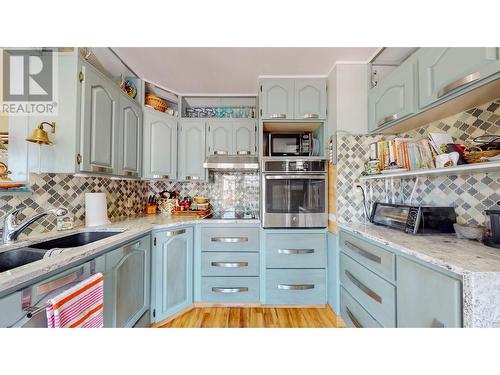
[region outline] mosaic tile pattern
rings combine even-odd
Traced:
[[[24,194],[0,195],[0,218],[12,210],[18,208],[22,210],[19,216],[20,220],[33,215],[53,208],[64,207],[74,214],[76,226],[84,224],[85,219],[84,192],[102,192],[106,193],[108,205],[108,215],[112,222],[142,213],[147,196],[165,190],[172,190],[179,191],[182,196],[205,196],[211,199],[214,210],[248,208],[255,209],[258,213],[259,191],[259,173],[221,173],[210,173],[208,181],[192,182],[160,181],[156,182],[125,180],[121,180],[99,177],[78,177],[66,174],[30,174],[30,186],[33,193],[28,195]],[[54,230],[57,220],[53,217],[47,217],[33,224],[25,232],[22,236]]]
[[[416,179],[403,180],[394,180],[394,185],[389,181],[373,181],[363,184],[369,201],[409,202],[411,197],[412,203],[435,205],[450,205],[455,206],[459,223],[479,224],[483,225],[488,223],[484,210],[495,206],[496,201],[500,201],[500,173],[479,173],[474,175],[420,177],[412,198],[411,195],[415,185]],[[362,201],[358,191],[353,188],[364,169],[364,165],[368,158],[368,151],[370,143],[383,139],[382,135],[370,136],[355,136],[338,134],[338,160],[337,169],[338,173],[337,184],[337,217],[344,222],[364,222]],[[418,137],[424,136],[430,131],[446,132],[451,134],[455,140],[464,143],[471,142],[473,138],[485,134],[500,134],[500,101],[498,99],[484,105],[427,125],[399,136]]]
[[[259,173],[251,173],[227,172],[223,173],[210,171],[208,181],[194,182],[159,181],[149,183],[149,193],[158,193],[164,190],[173,191],[178,191],[181,196],[203,196],[210,199],[214,211],[222,211],[231,209],[240,210],[249,209],[258,212],[259,208]]]

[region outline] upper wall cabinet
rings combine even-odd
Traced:
[[[151,179],[175,179],[177,174],[177,118],[150,108],[145,108],[144,113],[144,166],[143,177]]]
[[[326,118],[326,80],[321,78],[313,78],[311,79],[295,79],[294,97],[295,117],[297,119]]]
[[[499,48],[483,47],[481,48],[422,48],[417,52],[418,60],[419,86],[419,107],[423,108],[428,106],[436,101],[453,94],[459,91],[467,86],[498,72],[500,69],[500,63]]]
[[[374,130],[380,127],[391,123],[397,121],[410,115],[415,112],[415,97],[414,93],[415,83],[414,64],[410,61],[400,66],[376,86],[369,91],[368,102],[369,130]]]
[[[294,80],[291,78],[267,78],[261,80],[261,95],[260,99],[261,113],[261,118],[266,119],[292,119],[294,116]]]
[[[84,64],[82,68],[83,75],[82,90],[82,148],[81,152],[82,158],[82,162],[80,168],[81,171],[111,174],[117,174],[118,148],[119,141],[118,136],[119,106],[119,89],[109,80],[99,72],[88,64]]]
[[[119,120],[120,147],[119,162],[119,175],[137,177],[141,176],[142,144],[143,130],[142,113],[139,104],[132,100],[120,95]]]
[[[207,120],[207,142],[206,146],[207,150],[207,155],[211,155],[219,153],[233,154],[232,143],[232,131],[233,125],[232,121],[217,119],[219,120]]]
[[[326,119],[326,78],[262,78],[260,88],[261,92],[260,101],[261,110],[260,114],[262,119],[309,119],[313,118]]]
[[[192,180],[205,179],[206,171],[203,166],[203,162],[205,161],[206,129],[206,121],[203,119],[190,119],[184,118],[180,120],[179,131],[179,169],[178,178],[181,180]]]
[[[247,153],[253,155],[257,155],[256,137],[257,139],[257,125],[255,119],[241,119],[233,123],[232,135],[233,153],[237,154],[240,153]]]

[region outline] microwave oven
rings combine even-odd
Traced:
[[[412,234],[431,234],[454,233],[454,229],[453,224],[456,223],[456,215],[454,207],[445,207],[410,205],[375,202],[373,208],[370,219],[372,223],[386,226]]]
[[[269,138],[270,156],[311,156],[312,150],[312,134],[307,132],[302,133],[270,133]]]

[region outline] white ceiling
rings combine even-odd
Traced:
[[[373,56],[377,48],[243,48],[193,48],[128,48],[112,48],[140,77],[181,94],[257,94],[257,76],[262,75],[327,75],[336,61],[366,61]]]

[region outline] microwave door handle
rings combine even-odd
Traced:
[[[308,180],[326,180],[326,175],[310,175],[306,174],[302,175],[298,175],[294,174],[295,175],[266,175],[265,178],[267,180],[303,180],[301,179]]]

